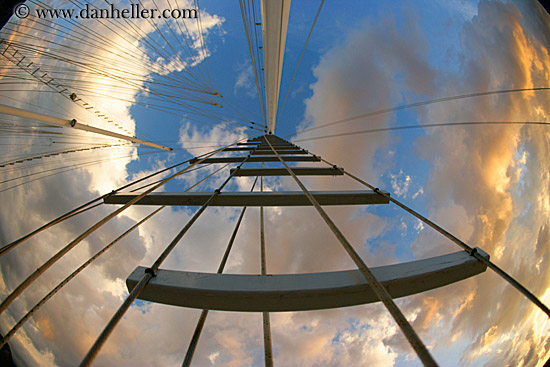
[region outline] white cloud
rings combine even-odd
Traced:
[[[78,364],[100,331],[127,294],[124,280],[137,264],[151,264],[158,255],[161,246],[165,246],[189,217],[189,213],[168,208],[163,212],[119,243],[80,274],[41,308],[10,341],[15,358],[21,366],[65,366]],[[29,232],[74,207],[127,182],[126,164],[137,157],[135,148],[129,149],[120,147],[66,155],[60,162],[70,162],[72,158],[93,160],[104,159],[102,163],[75,170],[65,174],[30,183],[2,194],[2,209],[0,213],[0,238],[3,245]],[[164,341],[161,348],[148,342],[158,337],[159,326],[175,335],[191,335],[191,324],[183,331],[175,321],[195,315],[193,310],[184,311],[164,306],[154,305],[146,308],[132,307],[98,359],[97,365],[127,364],[136,366],[178,364],[182,346],[178,341],[171,343]],[[90,256],[151,211],[151,208],[135,207],[108,223],[76,247],[35,282],[8,308],[0,321],[0,326],[4,334],[38,301],[72,271]],[[3,282],[0,292],[3,298],[49,257],[89,227],[112,211],[113,207],[100,207],[38,235],[2,257],[0,263]],[[120,49],[108,50],[109,45],[99,48],[89,43],[68,39],[63,40],[64,46],[73,46],[83,54],[90,51],[96,67],[108,73],[115,67],[129,63],[128,55],[118,50],[128,48],[138,52],[142,49],[138,39],[130,40],[124,36],[123,26],[115,33],[98,21],[88,23],[90,36],[104,35]],[[54,93],[9,93],[2,103],[13,105],[13,99],[23,101],[18,106],[27,109],[34,109],[58,116],[75,118],[80,122],[103,128],[114,129],[105,120],[87,112]],[[120,95],[121,84],[97,73],[81,73],[84,70],[32,53],[26,57],[44,68],[72,68],[78,70],[73,82],[84,90],[99,91],[107,96]],[[126,85],[123,94],[128,96],[128,101],[121,101],[113,98],[85,97],[85,93],[76,95],[92,103],[117,122],[122,123],[134,135],[136,126],[129,112],[133,100],[143,84],[134,82]],[[176,54],[160,69],[149,69],[146,58],[133,64],[132,73],[145,76],[151,71],[165,74],[182,68],[182,62]],[[207,33],[220,25],[223,19],[203,12],[203,31]],[[106,140],[96,135],[80,133],[73,138],[88,141]],[[146,21],[135,22],[144,34],[153,31],[153,27]],[[11,37],[11,41],[34,42],[30,38],[21,38],[28,28],[21,28],[24,32]],[[27,153],[37,152],[32,136],[24,140],[30,148]],[[41,167],[26,166],[27,172],[39,172]],[[155,169],[164,167],[167,161],[157,161]],[[228,222],[228,212],[221,212],[224,222]],[[47,165],[56,158],[42,158]],[[144,312],[153,318],[143,322]],[[1,177],[10,177],[11,172],[3,171]],[[52,46],[51,52],[64,52]],[[112,158],[130,155],[118,161]],[[143,177],[146,172],[139,172],[136,177]],[[6,147],[1,147],[0,153],[6,153]],[[173,263],[173,258],[168,258],[167,265]],[[176,250],[174,257],[183,256]],[[37,45],[43,49],[48,45]]]
[[[396,194],[399,197],[406,197],[408,192],[411,181],[411,177],[409,175],[405,175],[402,170],[397,174],[389,173],[390,179],[391,179],[392,193]]]
[[[416,193],[412,195],[412,199],[416,199],[419,196],[424,194],[424,190],[423,187],[420,187]]]
[[[237,78],[235,82],[234,90],[234,94],[238,93],[240,89],[244,89],[245,93],[249,96],[253,97],[257,95],[257,91],[254,79],[254,71],[250,62],[246,62],[236,68],[238,73]]]
[[[415,145],[424,159],[431,163],[427,181],[411,197],[426,200],[429,216],[460,237],[491,252],[494,259],[548,301],[548,250],[550,219],[548,159],[550,150],[545,130],[529,127],[432,130]],[[510,4],[481,1],[478,14],[463,27],[460,74],[452,75],[433,71],[425,57],[429,48],[413,17],[399,18],[410,32],[401,34],[393,17],[366,25],[325,55],[314,70],[317,80],[311,87],[314,95],[306,103],[306,117],[303,128],[400,103],[402,89],[422,95],[439,96],[489,89],[543,85],[548,84],[548,48],[533,35],[523,33],[521,23],[530,21]],[[397,301],[436,356],[444,356],[450,346],[467,344],[460,352],[462,365],[521,365],[534,365],[548,354],[548,324],[530,304],[489,272],[456,285]],[[191,216],[193,210],[167,208],[112,250],[117,256],[107,256],[86,270],[47,304],[14,338],[12,346],[25,365],[76,365],[123,299],[126,290],[122,281],[137,264],[149,266]],[[410,365],[413,352],[380,304],[335,310],[272,314],[272,329],[276,364],[288,366]],[[153,304],[133,305],[98,357],[96,365],[180,365],[200,311]],[[108,191],[126,180],[127,172],[118,165],[107,163],[98,168],[80,170],[69,176],[23,186],[2,197],[3,209],[0,214],[2,244],[10,241],[95,195],[95,191]],[[274,273],[313,272],[353,268],[353,264],[312,208],[266,208],[268,271]],[[258,314],[210,312],[194,361],[197,366],[223,365],[234,366],[263,364],[261,320]],[[231,208],[209,208],[166,261],[164,268],[211,271],[216,269],[239,211]],[[466,119],[540,119],[549,116],[545,94],[505,95],[450,103],[419,111],[420,121],[454,121]],[[68,221],[0,258],[3,296],[60,247],[113,209],[97,208],[84,219]],[[3,331],[88,256],[152,209],[137,206],[105,227],[48,272],[13,304],[0,324]],[[310,143],[307,147],[362,177],[374,180],[392,171],[397,152],[379,161],[376,154],[392,148],[395,141],[390,134],[333,139],[330,144]],[[390,229],[387,220],[373,213],[335,206],[327,211],[368,263],[379,264],[394,258],[396,254],[371,249]],[[258,209],[249,207],[226,270],[233,273],[259,273]],[[419,232],[410,249],[416,258],[451,252],[455,248],[417,221],[413,227]],[[242,131],[201,130],[184,123],[180,133],[180,143],[202,141],[217,145],[240,138]],[[399,172],[392,177],[395,194],[405,197],[414,191],[410,183],[415,174]],[[309,178],[303,180],[320,190],[350,186],[333,177],[314,183]],[[267,190],[296,188],[289,179],[266,180]],[[392,116],[357,122],[388,127]],[[245,191],[251,187],[251,179],[239,179],[231,188]],[[131,122],[126,103],[109,106]],[[213,170],[204,170],[182,180],[183,187]],[[194,156],[212,148],[189,148]]]
[[[539,244],[546,241],[546,231],[550,217],[542,204],[547,196],[548,178],[543,167],[548,165],[549,147],[543,131],[534,126],[439,129],[420,139],[416,145],[424,158],[433,164],[426,190],[431,196],[429,216],[462,239],[491,253],[493,261],[521,281],[536,294],[545,294],[549,281],[536,271],[533,263],[546,263],[546,255]],[[547,359],[546,339],[534,338],[535,333],[540,333],[541,325],[528,321],[532,316],[540,313],[500,278],[487,269],[487,274],[470,279],[467,286],[448,287],[434,292],[440,304],[434,308],[434,313],[422,312],[413,325],[423,331],[420,322],[437,322],[436,314],[451,326],[440,338],[441,347],[458,336],[471,341],[463,353],[461,364],[468,365],[518,365],[534,365]],[[535,87],[548,84],[548,46],[521,25],[530,23],[530,14],[521,14],[512,3],[481,1],[477,16],[463,26],[460,75],[445,75],[438,80],[442,90],[435,95],[461,94],[456,91],[477,91]],[[420,115],[421,121],[533,121],[548,113],[548,108],[543,106],[544,95],[532,93],[523,93],[476,99],[431,106]],[[416,254],[425,253],[427,244],[436,244],[437,251],[450,251],[453,247],[427,227],[419,232]],[[467,300],[468,305],[454,312],[444,311],[456,308],[456,300]],[[423,297],[417,297],[410,304],[420,305]]]

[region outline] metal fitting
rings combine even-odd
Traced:
[[[145,271],[146,274],[150,274],[154,277],[158,276],[157,275],[157,271],[151,268],[146,268]]]

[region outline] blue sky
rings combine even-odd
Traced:
[[[366,129],[454,122],[549,121],[548,91],[527,91],[459,99],[372,115],[325,127],[327,123],[414,103],[478,92],[549,87],[549,17],[535,1],[417,1],[397,2],[363,1],[325,2],[300,65],[286,105],[277,124],[276,132],[381,188],[433,220],[463,240],[490,253],[493,261],[518,279],[546,303],[550,302],[548,263],[550,247],[549,136],[546,126],[508,125],[446,127],[362,133]],[[206,52],[195,67],[181,67],[190,61],[165,24],[139,21],[118,24],[120,33],[95,20],[48,23],[13,19],[1,33],[20,53],[0,59],[0,103],[110,129],[115,128],[97,114],[106,114],[142,138],[173,147],[175,151],[150,154],[147,147],[113,147],[75,152],[9,165],[18,159],[110,141],[64,130],[62,135],[35,135],[9,129],[39,127],[35,121],[3,117],[0,152],[7,165],[1,171],[0,239],[7,244],[83,202],[147,174],[257,132],[243,128],[249,120],[261,124],[261,113],[238,1],[204,1],[200,3]],[[550,354],[547,317],[489,270],[482,275],[442,288],[396,301],[441,366],[542,366]],[[148,266],[193,214],[194,208],[167,208],[114,247],[49,301],[9,342],[20,366],[77,364],[128,293],[124,281],[137,265]],[[421,364],[383,306],[376,304],[333,310],[271,314],[275,364],[282,366],[417,366]],[[362,207],[337,207],[326,210],[368,264],[374,266],[420,259],[460,250],[396,206]],[[200,311],[138,301],[133,305],[97,359],[97,365],[180,365]],[[266,208],[268,267],[270,273],[300,273],[350,269],[355,267],[312,208]],[[261,317],[255,314],[211,312],[200,340],[193,366],[263,366]],[[44,295],[96,251],[152,211],[142,206],[127,210],[72,250],[0,316],[0,329],[4,334]],[[102,206],[37,236],[0,258],[0,297],[5,298],[27,275],[75,237],[114,209]],[[165,262],[164,268],[214,273],[239,211],[235,208],[208,209]],[[154,109],[158,97],[146,87],[183,78],[207,65],[212,76],[186,85],[198,89],[212,80],[221,96],[204,97],[224,107],[195,103],[200,112],[225,116],[231,127],[224,130],[216,120],[194,115],[184,105],[174,115]],[[292,2],[280,96],[281,107],[320,1]],[[226,269],[230,273],[259,273],[258,211],[252,207],[247,213]],[[27,74],[17,63],[20,54],[102,111],[92,114]],[[167,184],[164,191],[183,191],[221,166],[194,171]],[[314,190],[363,188],[346,178],[303,179]],[[265,180],[266,190],[298,190],[287,178]],[[222,184],[227,168],[194,190],[211,190]],[[243,177],[231,182],[227,190],[248,191],[253,181]],[[112,77],[89,71],[89,60]],[[68,8],[75,5],[53,0],[49,6]],[[198,38],[187,39],[199,56]],[[159,42],[163,56],[151,48],[149,42]],[[18,176],[29,174],[40,180],[26,181]],[[310,138],[343,133],[350,135],[318,139]],[[51,55],[69,57],[70,62],[54,59]],[[79,167],[61,174],[71,163]],[[164,336],[163,343],[150,343]]]

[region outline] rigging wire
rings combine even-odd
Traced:
[[[260,22],[258,22],[258,18],[256,15],[257,11],[257,7],[255,2],[256,1],[252,0],[252,7],[251,5],[253,16],[253,22],[252,22],[254,29],[254,41],[256,49],[257,61],[257,65],[260,85],[265,88],[264,68],[263,51],[263,46],[261,46],[263,41],[261,35],[258,35],[258,26],[262,26]],[[267,124],[263,125],[264,130],[267,130]],[[264,104],[265,102],[265,94],[262,94],[262,97],[264,97]],[[262,55],[259,54],[261,50]]]
[[[69,94],[68,88],[65,87],[65,85],[57,83],[52,83],[54,77],[47,82],[23,66],[20,68],[25,71],[30,75],[34,77],[37,81],[43,83],[47,86],[51,88],[58,93],[68,99],[76,103],[78,101],[81,103],[78,103],[79,107],[85,108],[90,113],[96,109],[91,105],[90,108],[86,108],[84,106],[89,104],[82,101],[80,97],[77,99],[74,93]],[[109,122],[113,124],[113,120],[103,114],[100,116],[99,111],[94,112],[97,117],[100,117]],[[131,132],[123,127],[117,124],[114,126],[128,134],[131,134]],[[16,62],[7,57],[5,52],[1,53],[8,60],[14,63]],[[63,90],[56,89],[61,87]],[[8,48],[10,45],[8,43]]]
[[[537,91],[546,91],[550,90],[550,87],[536,87],[532,88],[508,89],[489,91],[472,93],[453,96],[423,101],[389,108],[365,113],[365,114],[358,115],[335,121],[326,123],[303,130],[300,133],[311,131],[359,119],[397,111],[431,104],[450,101],[475,97],[503,94],[520,92]]]
[[[89,206],[98,201],[102,200],[106,197],[120,191],[160,174],[171,170],[189,162],[196,158],[201,158],[212,153],[212,151],[206,153],[173,165],[157,171],[122,186],[114,190],[110,193],[100,196],[68,212],[49,222],[30,233],[8,244],[1,247],[0,250],[0,256],[1,256],[21,243],[27,240],[37,234],[67,219],[69,215],[72,215],[81,209]]]
[[[424,344],[421,340],[387,291],[352,246],[326,212],[284,161],[268,139],[264,137],[264,142],[268,144],[275,155],[295,181],[330,229],[341,244],[360,271],[373,290],[377,297],[384,305],[395,321],[425,366],[438,366]]]
[[[283,112],[286,104],[287,99],[289,95],[296,75],[300,65],[301,61],[306,49],[315,26],[325,0],[322,0],[320,4],[317,12],[311,27],[305,43],[300,56],[288,89],[281,109],[279,115],[278,113],[278,118],[279,120]]]
[[[219,121],[219,120],[216,116],[209,114],[202,113],[202,115],[208,118],[210,118],[214,120],[215,121]],[[198,111],[186,111],[189,112],[195,112],[200,114],[200,112]],[[160,110],[164,110],[166,109],[161,107]],[[171,97],[174,97],[174,95],[171,95]],[[250,129],[253,126],[249,126]],[[166,101],[163,97],[162,99]],[[252,122],[249,123],[253,124]],[[203,122],[200,120],[199,120],[199,121]],[[233,121],[230,122],[233,123]]]
[[[415,129],[419,129],[439,127],[468,126],[491,125],[550,125],[550,122],[538,121],[521,121],[517,122],[513,121],[475,121],[471,122],[459,122],[437,123],[428,123],[420,125],[394,126],[396,127],[378,128],[357,131],[344,133],[332,134],[320,136],[309,137],[292,140],[295,142],[301,142],[322,139],[345,136],[380,132],[391,131]]]
[[[22,176],[16,179],[21,179],[29,177],[35,175],[53,171],[61,169],[65,169],[64,171],[56,172],[43,176],[30,180],[0,190],[0,193],[4,192],[23,185],[49,177],[59,174],[69,172],[77,169],[94,165],[105,162],[110,162],[115,160],[128,158],[134,156],[133,154],[119,157],[111,157],[91,162],[68,166],[43,171]],[[152,151],[154,152],[137,153],[143,155],[154,154],[158,154],[163,152],[156,151]]]
[[[20,319],[4,337],[0,342],[0,348],[2,348],[8,341],[31,316],[37,311],[52,297],[74,278],[89,265],[135,229],[165,208],[167,206],[161,206],[135,224],[128,230],[104,247],[75,270],[44,297],[32,308],[28,311],[24,317]],[[211,173],[184,191],[187,192],[228,166],[228,164]],[[190,172],[191,170],[186,171]]]
[[[175,20],[175,23],[187,47],[182,46],[182,49],[188,52],[189,56],[193,59],[193,63],[197,65],[197,69],[206,80],[206,72],[205,74],[203,63],[201,63],[198,55],[192,55],[186,48],[192,49],[189,43],[188,39],[192,38],[184,21],[180,18]],[[173,9],[172,5],[169,0],[166,1],[169,5],[170,9],[174,10]],[[177,36],[178,41],[181,46],[181,39]],[[182,23],[185,29],[185,33],[184,32],[181,26]],[[187,37],[183,37],[183,34],[187,34]],[[179,6],[176,1],[177,9]]]
[[[273,367],[273,358],[271,336],[271,332],[270,317],[269,312],[264,311],[262,314],[263,338],[264,340],[264,358],[266,367]],[[264,208],[262,205],[260,208],[260,246],[261,268],[261,275],[267,275],[267,265],[265,241],[264,214]],[[263,175],[260,178],[260,191],[263,192]],[[272,146],[271,147],[276,155],[278,154]]]
[[[182,367],[190,367],[198,342],[208,315],[209,309],[203,309],[199,318],[185,355]],[[239,216],[237,220],[233,231],[219,266],[216,274],[222,274],[226,264],[231,250],[233,246],[234,242],[242,221],[247,207],[243,207]],[[258,180],[258,176],[256,176],[250,192],[253,192],[256,184]]]
[[[156,273],[161,265],[189,229],[214,199],[218,196],[221,191],[231,179],[237,171],[233,171],[229,176],[201,207],[181,230],[154,263],[145,273],[103,330],[81,363],[79,367],[85,367],[90,365],[105,342],[125,313],[133,302],[140,294]],[[132,200],[123,207],[129,206],[136,202],[155,188],[154,186],[143,194],[136,197],[136,199]],[[222,150],[219,150],[192,164],[190,168]],[[250,155],[239,164],[239,169],[250,157]],[[163,183],[158,184],[160,187]]]
[[[243,0],[239,0],[240,8],[246,35],[248,47],[253,67],[258,96],[261,113],[263,122],[265,127],[266,125],[267,127],[265,117],[265,111],[263,102],[262,97],[261,87],[258,80],[258,73],[255,66],[255,60],[254,55],[251,44],[249,32],[247,25],[246,11],[243,6]]]
[[[424,125],[407,127],[398,127],[394,128],[394,129],[417,128],[423,127],[427,127],[429,124],[428,125]],[[455,125],[462,124],[479,124],[474,122],[469,122],[471,123],[455,123],[452,125],[457,124]],[[311,140],[325,138],[326,136],[324,137],[315,137],[310,139]],[[358,132],[358,133],[375,132],[373,131],[361,131],[363,132]],[[441,126],[446,126],[452,124],[441,124]],[[260,85],[261,83],[261,78],[262,74],[260,72]],[[335,122],[335,123],[346,122],[341,120],[339,122]],[[288,92],[290,92],[290,88],[289,86],[289,90],[287,93],[287,98],[288,96]],[[540,124],[549,124],[547,123],[537,123]],[[286,96],[285,98],[285,104],[286,102]],[[417,107],[415,106],[409,106],[412,107]],[[302,140],[296,140],[299,141],[304,141]],[[283,105],[283,110],[284,108],[284,103]],[[315,127],[318,128],[322,128],[320,127]],[[386,128],[389,129],[393,129],[391,128]],[[357,133],[352,133],[354,134],[358,134]],[[307,42],[306,40],[306,44],[307,46]],[[291,85],[292,87],[292,83],[291,81]],[[391,111],[387,111],[385,112],[389,112]],[[430,126],[428,127],[432,127],[434,126]],[[385,130],[381,130],[379,131],[383,131]],[[378,132],[378,129],[374,129],[377,130]],[[308,38],[309,40],[309,35]],[[305,51],[305,46],[304,49]],[[303,51],[302,54],[303,56]],[[301,56],[300,59],[301,61]],[[293,79],[294,81],[294,76]]]
[[[205,62],[205,69],[210,80],[212,89],[216,91],[215,83],[209,62],[205,39],[204,38],[204,33],[202,27],[201,12],[197,10],[197,21],[198,37],[202,48],[203,58]],[[199,9],[199,0],[194,0],[196,9]],[[175,0],[175,1],[177,5],[177,0]]]
[[[494,271],[544,312],[548,316],[550,317],[550,309],[543,303],[532,293],[520,283],[491,261],[480,254],[477,249],[470,246],[435,223],[391,196],[387,193],[383,192],[378,188],[372,185],[352,174],[346,171],[342,167],[338,167],[322,158],[320,159],[327,164],[340,170],[346,175],[369,188],[378,194],[384,196],[390,201],[414,216],[422,222],[426,224],[459,246],[469,254]]]
[[[214,155],[223,150],[223,148],[217,150],[203,158],[190,164],[188,167],[168,177],[158,184],[150,188],[111,213],[95,224],[59,251],[48,260],[30,275],[14,290],[4,299],[0,305],[0,313],[4,312],[9,305],[35,280],[45,271],[49,268],[67,253],[91,234],[101,227],[110,220],[147,195],[188,170],[204,160],[208,157]]]
[[[116,144],[87,147],[77,149],[63,150],[53,153],[48,151],[48,154],[32,155],[29,157],[19,158],[15,160],[0,162],[0,168],[10,165],[18,164],[23,163],[26,161],[30,161],[58,155],[78,152],[94,150],[98,149],[116,147],[128,146],[127,142],[122,144]],[[128,147],[134,147],[133,145]]]

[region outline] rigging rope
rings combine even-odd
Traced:
[[[438,366],[428,350],[386,290],[369,268],[321,206],[280,156],[268,139],[264,137],[264,141],[269,145],[271,149],[301,189],[311,203],[337,238],[356,265],[373,290],[378,298],[385,306],[396,322],[424,365],[427,366]]]
[[[494,271],[520,292],[550,317],[550,309],[545,305],[532,293],[520,283],[501,269],[495,264],[479,254],[475,248],[473,248],[432,221],[410,208],[391,196],[354,175],[346,171],[341,167],[336,166],[326,160],[321,158],[322,161],[331,166],[342,171],[346,175],[352,178],[356,181],[368,187],[378,194],[385,197],[398,206],[414,216],[459,246],[471,255]]]
[[[258,74],[255,65],[255,61],[254,54],[252,50],[249,33],[246,20],[245,10],[243,9],[243,5],[242,0],[239,0],[240,8],[246,35],[247,39],[247,42],[252,63],[253,67],[258,96],[261,113],[263,122],[266,127],[265,112],[262,97],[261,87],[258,80]]]
[[[30,275],[14,290],[4,299],[0,305],[0,313],[4,312],[7,307],[14,301],[17,296],[21,293],[37,278],[45,271],[78,244],[110,220],[150,193],[168,182],[184,173],[188,170],[207,158],[216,154],[225,148],[221,148],[211,153],[205,157],[191,164],[186,168],[170,176],[151,188],[140,194],[133,199],[105,217],[76,238],[54,255]]]
[[[481,121],[477,122],[435,123],[430,123],[419,125],[397,126],[394,127],[370,129],[358,131],[344,133],[332,134],[307,138],[295,139],[294,142],[301,142],[322,139],[345,136],[361,134],[401,130],[418,129],[438,127],[461,126],[490,125],[550,125],[550,122],[536,121],[523,121],[517,122],[507,121],[509,122],[501,121]]]
[[[30,157],[20,158],[10,161],[0,162],[0,168],[4,167],[8,165],[20,164],[26,161],[31,161],[35,159],[40,159],[58,155],[86,151],[104,148],[128,146],[127,142],[126,143],[118,144],[105,145],[90,147],[75,149],[65,150],[53,153],[48,152],[48,154],[32,155]],[[2,181],[1,184],[7,181]],[[133,147],[132,145],[128,147]]]
[[[183,362],[181,367],[190,367],[194,354],[208,314],[209,310],[203,309],[199,318],[189,345]],[[239,216],[219,266],[216,274],[222,274],[226,264],[231,250],[233,246],[234,242],[242,221],[247,207],[243,207]],[[257,176],[254,182],[250,191],[253,191],[258,179]]]
[[[301,61],[306,49],[310,38],[317,21],[325,0],[322,0],[319,7],[310,30],[303,48],[293,75],[282,106],[280,113],[278,115],[278,120],[282,114],[284,110],[285,105],[293,84],[296,75],[301,62]]]
[[[262,320],[264,340],[264,351],[265,367],[273,367],[273,358],[271,336],[270,317],[269,312],[262,312]],[[265,242],[264,214],[264,208],[262,205],[260,208],[260,250],[261,256],[261,275],[267,275],[266,253]],[[260,191],[263,192],[263,176],[260,176]],[[273,151],[277,154],[277,152]]]
[[[59,167],[54,169],[47,170],[18,177],[20,179],[28,177],[46,172],[56,171],[57,170],[64,169],[66,170],[53,173],[30,180],[0,190],[0,193],[26,184],[59,174],[64,173],[85,167],[108,161],[110,162],[118,159],[122,159],[126,158],[133,157],[133,155],[126,155],[128,156],[117,157],[113,157],[95,161],[89,162],[84,163],[76,165]],[[158,151],[154,151],[156,152],[138,153],[138,155],[157,154],[162,153]]]
[[[140,294],[148,283],[156,274],[160,266],[193,224],[216,197],[231,179],[237,171],[234,171],[210,197],[193,216],[180,232],[176,236],[154,263],[144,274],[140,280],[109,322],[97,339],[81,363],[79,367],[85,367],[90,365],[103,345],[118,323],[133,302]],[[250,158],[250,154],[240,163],[239,168]],[[194,163],[198,164],[212,155],[210,155]],[[216,151],[213,155],[220,151]]]
[[[102,72],[100,67],[94,66],[90,63],[77,62],[73,61],[66,57],[62,56],[65,52],[59,53],[59,50],[55,51],[58,54],[52,53],[46,53],[36,47],[32,47],[32,52],[40,54],[51,58],[55,60],[59,60],[73,64],[78,67],[83,67],[89,70],[89,72],[95,73],[129,85],[133,88],[141,89],[141,85],[137,85],[126,78],[117,78],[114,74],[110,73],[104,68]],[[56,29],[62,28],[63,31],[66,38],[71,37],[79,40],[82,41],[86,35],[93,34],[97,38],[108,41],[111,41],[99,34],[96,34],[86,27],[78,23],[66,19],[66,22],[73,25],[73,29],[69,29],[61,25],[55,24]],[[198,102],[206,102],[199,99],[195,98],[196,94],[192,96],[188,94],[182,94],[181,88],[179,88],[178,95],[160,92],[154,88],[147,88],[148,94],[160,96],[163,101],[167,103],[174,103],[173,97],[182,98],[190,98]],[[73,47],[50,40],[49,41],[50,43],[55,44],[59,47],[68,48],[70,51],[65,54],[72,57],[77,50],[76,48],[70,49]],[[89,58],[93,58],[96,64],[103,60],[97,59],[95,55],[82,50],[78,53],[81,55],[88,55]],[[136,68],[127,67],[123,68],[119,68],[117,72],[119,73],[134,69]],[[147,35],[138,32],[138,38],[134,38],[137,40],[147,36]],[[82,33],[76,33],[75,29],[82,29],[87,31]],[[107,49],[112,54],[119,57],[118,53],[113,53],[112,48]],[[177,103],[175,104],[181,105],[187,109],[191,107],[185,104]],[[212,115],[207,116],[217,122],[216,116]],[[122,29],[117,23],[111,22],[113,26]],[[203,47],[205,45],[204,38],[201,32],[201,38]],[[73,4],[79,5],[81,9],[84,5],[73,1]],[[191,68],[186,68],[185,73],[195,69]],[[190,113],[200,113],[198,110],[191,110]],[[107,28],[112,32],[116,32],[113,27]],[[40,4],[44,7],[48,7],[46,5],[40,2],[34,2]],[[165,87],[169,88],[176,87],[165,84]],[[202,31],[202,26],[199,22],[198,26]],[[101,41],[96,47],[105,43]],[[161,51],[160,54],[166,58],[169,55],[163,55]],[[144,60],[137,60],[142,64]],[[111,68],[114,66],[109,63],[109,67]],[[163,98],[163,96],[167,96],[171,98]],[[166,76],[160,75],[161,79]],[[30,36],[25,34],[25,37],[32,37]],[[36,22],[41,22],[38,18]],[[154,47],[158,52],[158,47]],[[209,103],[216,104],[215,102],[211,102]],[[129,40],[127,44],[131,44]],[[196,65],[203,65],[200,63]],[[108,22],[102,22],[106,24]],[[69,31],[65,31],[66,28]],[[139,30],[133,30],[137,32]],[[77,37],[75,38],[75,32]],[[44,37],[40,38],[44,40]],[[185,36],[184,39],[188,39]],[[152,68],[146,68],[149,70]],[[63,80],[67,80],[65,77]],[[219,94],[215,93],[213,94],[217,95]],[[101,114],[98,111],[97,114]],[[204,55],[205,51],[202,52]],[[86,39],[85,41],[90,41]]]
[[[0,348],[2,348],[24,323],[52,297],[89,265],[135,229],[166,207],[167,206],[161,206],[134,225],[129,229],[91,257],[60,283],[32,308],[27,313],[24,317],[20,319],[4,337],[0,342]],[[228,164],[211,173],[184,191],[187,192],[196,187],[203,182],[228,166]]]
[[[137,184],[162,173],[169,171],[184,164],[189,163],[193,158],[173,165],[150,174],[118,188],[109,193],[100,196],[68,212],[49,222],[30,233],[0,248],[0,256],[1,256],[21,243],[27,240],[37,234],[57,224],[62,222],[80,210],[89,206],[96,202],[101,201],[108,196]],[[198,157],[201,158],[213,152],[208,152]]]
[[[532,88],[511,89],[490,91],[465,94],[435,99],[413,103],[370,112],[366,113],[331,122],[329,122],[303,130],[299,133],[304,133],[310,131],[359,119],[378,115],[421,106],[437,103],[468,98],[501,94],[534,91],[549,91],[550,87],[536,87]]]

